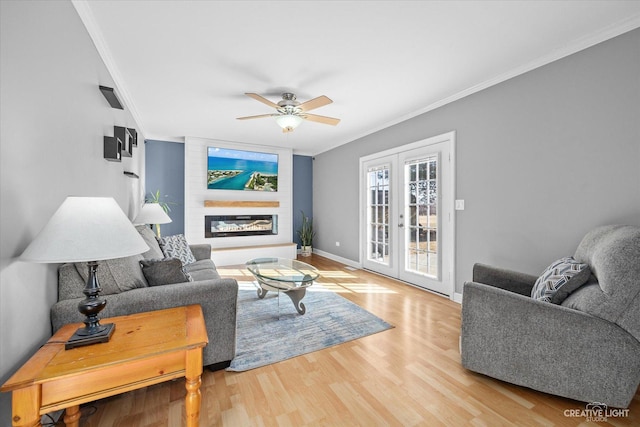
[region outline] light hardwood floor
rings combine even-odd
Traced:
[[[201,426],[385,426],[566,426],[588,425],[640,426],[640,391],[634,398],[627,417],[609,418],[607,422],[588,423],[584,418],[566,416],[568,410],[584,410],[585,404],[519,387],[467,371],[460,364],[459,345],[460,305],[445,298],[363,270],[351,270],[339,263],[315,255],[301,259],[321,269],[322,276],[319,282],[392,324],[395,328],[341,345],[247,372],[205,371],[202,380]],[[184,405],[184,381],[178,380],[98,401],[83,407],[82,426],[180,426]],[[252,278],[243,266],[219,268],[221,275],[235,277],[240,281],[250,282]]]

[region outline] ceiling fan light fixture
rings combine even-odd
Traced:
[[[318,123],[335,126],[340,122],[340,119],[312,114],[307,113],[310,111],[332,103],[331,99],[323,95],[301,103],[296,100],[296,96],[292,93],[286,92],[281,95],[283,99],[276,104],[269,100],[255,93],[244,93],[248,96],[268,106],[276,109],[277,113],[271,114],[264,114],[251,116],[239,117],[237,119],[242,120],[271,117],[275,117],[276,122],[282,129],[283,133],[292,132],[303,120],[307,120]]]
[[[280,115],[275,118],[276,122],[281,128],[286,130],[291,131],[297,127],[304,119],[298,115],[288,114],[283,114],[285,115]]]

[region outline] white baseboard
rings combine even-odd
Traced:
[[[457,303],[462,304],[462,293],[458,293],[456,291],[453,296],[453,301]]]
[[[362,268],[361,263],[345,258],[314,248],[312,252],[321,256],[332,260],[358,269]]]

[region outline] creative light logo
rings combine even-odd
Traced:
[[[583,418],[588,422],[607,422],[609,418],[621,418],[629,416],[629,409],[608,408],[606,404],[598,402],[587,403],[584,409],[568,409],[564,411],[564,417]]]

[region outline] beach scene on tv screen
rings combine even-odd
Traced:
[[[208,147],[207,189],[252,191],[277,191],[278,185],[278,155],[274,154],[212,147]]]

